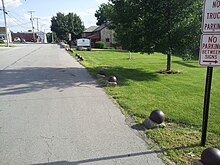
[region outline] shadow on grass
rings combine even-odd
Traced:
[[[196,66],[189,63],[189,62],[178,61],[174,61],[172,62],[183,66],[184,66],[192,68],[199,68],[201,66]]]
[[[127,85],[127,83],[129,80],[136,81],[159,81],[159,78],[157,73],[151,72],[138,68],[130,68],[118,67],[102,66],[98,66],[100,67],[92,68],[87,68],[94,77],[100,71],[104,72],[107,77],[112,75],[116,76],[118,80],[118,84],[121,85]]]

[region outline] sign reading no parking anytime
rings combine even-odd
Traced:
[[[220,34],[204,34],[201,36],[200,53],[200,65],[209,66],[220,66]]]

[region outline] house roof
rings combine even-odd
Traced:
[[[85,32],[94,32],[96,28],[97,30],[98,26],[91,26],[84,31]]]
[[[85,30],[84,33],[86,33],[87,31],[87,33],[91,32],[95,32],[100,31],[107,26],[104,24],[100,26],[92,26]]]
[[[94,31],[99,31],[106,27],[106,25],[104,24],[102,25],[97,27]]]

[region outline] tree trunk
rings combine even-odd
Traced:
[[[167,71],[170,71],[171,69],[171,55],[170,50],[167,55]]]

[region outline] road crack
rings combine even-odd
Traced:
[[[52,147],[53,146],[53,142],[54,136],[50,137],[48,137],[40,135],[40,136],[43,140],[45,143],[47,147],[47,151],[49,155],[48,156],[47,161],[48,159],[48,164],[50,162],[50,158],[51,158],[53,154],[51,146]]]

